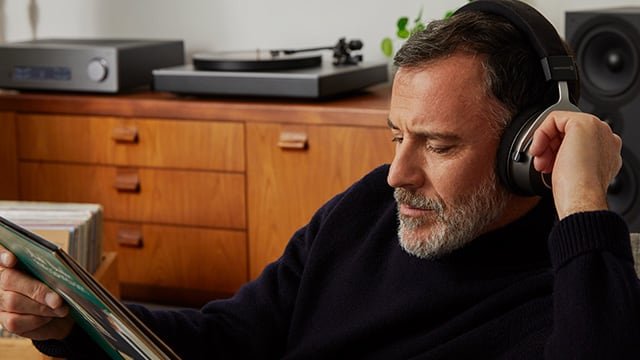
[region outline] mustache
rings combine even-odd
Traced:
[[[440,200],[431,198],[417,194],[403,188],[396,188],[394,191],[394,198],[398,204],[404,204],[416,208],[434,211],[438,216],[442,216],[444,213],[445,207],[444,203]]]

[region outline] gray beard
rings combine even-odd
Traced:
[[[404,203],[413,207],[431,210],[431,216],[418,218],[405,216],[398,211],[399,226],[398,233],[400,244],[405,251],[419,258],[430,259],[438,258],[453,251],[463,247],[480,234],[484,228],[503,214],[507,202],[510,195],[504,187],[499,187],[495,174],[491,173],[473,192],[459,197],[452,205],[447,205],[439,198],[433,199],[416,194],[402,188],[395,188],[394,196],[398,204]],[[420,234],[419,229],[426,225],[430,225],[432,229],[426,234]]]

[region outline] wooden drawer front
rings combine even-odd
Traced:
[[[394,150],[389,129],[339,126],[303,126],[293,127],[275,124],[247,124],[247,142],[248,210],[250,242],[250,275],[253,279],[260,274],[264,266],[279,257],[293,232],[308,222],[313,213],[326,201],[349,186],[377,166],[392,161]]]
[[[158,287],[199,290],[234,293],[247,279],[246,233],[242,231],[230,231],[154,225],[140,225],[108,221],[104,222],[105,250],[118,252],[120,282],[124,283],[150,285]],[[121,232],[126,232],[137,231],[141,234],[141,247],[132,247],[117,245]]]
[[[0,112],[0,195],[0,199],[17,199],[18,194],[17,191],[18,187],[16,146],[15,131],[14,113],[6,112]]]
[[[72,202],[90,202],[103,204],[105,218],[116,220],[215,227],[234,229],[242,229],[246,228],[245,205],[244,175],[196,171],[133,169],[139,180],[139,192],[119,191],[113,187],[120,170],[116,167],[21,162],[19,166],[20,182],[20,197],[24,200],[34,200]]]
[[[110,117],[84,116],[18,114],[17,119],[19,142],[19,155],[20,159],[43,160],[119,165],[236,171],[241,172],[245,170],[244,157],[244,132],[242,124],[175,120],[133,119],[126,119]]]

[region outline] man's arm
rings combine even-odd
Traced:
[[[569,215],[554,228],[549,239],[549,246],[554,273],[553,316],[554,322],[553,331],[546,348],[546,358],[555,359],[640,359],[640,286],[634,269],[630,246],[628,230],[622,218],[616,214],[608,211],[592,211]]]
[[[597,358],[640,359],[640,285],[634,270],[629,240],[628,228],[621,217],[607,210],[607,186],[621,167],[621,141],[604,122],[588,114],[565,112],[553,112],[536,132],[530,153],[535,156],[534,165],[538,171],[552,172],[553,195],[560,221],[549,236],[549,248],[555,275],[553,300],[554,312],[554,328],[546,347],[545,357],[556,359],[578,358],[582,359]]]
[[[224,300],[212,301],[199,310],[179,311],[152,311],[140,306],[129,307],[133,312],[177,353],[183,358],[276,358],[281,356],[285,346],[289,323],[296,298],[299,285],[310,247],[325,215],[341,197],[338,195],[317,212],[309,224],[294,234],[281,258],[269,265],[258,279],[242,287],[234,297]],[[10,331],[35,340],[36,347],[43,352],[58,357],[81,358],[96,358],[100,350],[79,327],[75,326],[61,298],[40,282],[15,269],[16,258],[2,248],[9,260],[0,267],[0,323]]]
[[[141,306],[129,306],[131,310],[181,357],[193,359],[224,358],[252,358],[265,356],[276,358],[283,351],[289,315],[296,293],[304,255],[303,239],[306,233],[300,231],[291,241],[283,257],[268,267],[259,279],[246,285],[232,298],[211,302],[199,310],[173,311],[151,311]],[[0,323],[10,332],[32,339],[39,350],[48,355],[73,359],[80,358],[107,358],[101,350],[79,326],[75,325],[63,300],[41,282],[14,268],[16,262],[15,257],[4,249],[0,249],[8,254],[6,258],[11,260],[0,267]]]

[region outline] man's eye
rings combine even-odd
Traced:
[[[400,144],[403,142],[403,137],[401,136],[395,136],[392,138],[392,142]]]
[[[453,147],[451,146],[439,146],[441,147],[429,145],[428,144],[427,149],[430,151],[437,154],[445,154],[450,151]]]

